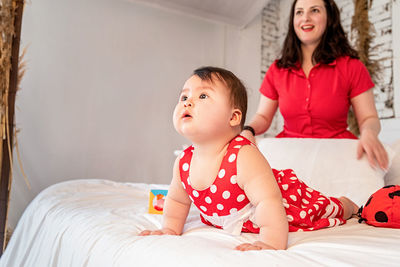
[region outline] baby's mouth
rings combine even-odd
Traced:
[[[184,113],[182,116],[182,118],[192,118],[192,116],[188,113]]]

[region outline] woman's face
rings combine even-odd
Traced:
[[[314,48],[318,45],[320,41],[322,36],[325,31],[327,23],[327,14],[325,6],[323,0],[298,0],[295,5],[293,23],[294,29],[298,38],[301,42],[303,46],[310,46]]]

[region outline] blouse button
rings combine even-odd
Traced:
[[[309,100],[309,98],[306,98],[307,103]]]

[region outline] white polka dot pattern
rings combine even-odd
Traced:
[[[216,193],[217,189],[217,186],[216,185],[212,185],[210,188],[210,190],[212,193]]]
[[[212,216],[213,213],[217,213],[220,216],[229,215],[232,210],[237,212],[247,205],[249,202],[245,196],[244,192],[238,185],[236,180],[237,169],[236,169],[238,149],[244,145],[250,144],[249,140],[239,137],[240,141],[236,141],[237,137],[230,143],[226,151],[215,180],[206,190],[196,190],[191,187],[188,180],[190,169],[191,160],[193,155],[194,147],[190,147],[184,151],[184,155],[180,161],[181,179],[186,187],[186,192],[195,200],[195,204],[202,212],[206,216]],[[239,195],[244,195],[239,197],[240,201],[232,201],[232,199],[237,200]],[[187,172],[183,170],[187,168]],[[204,207],[204,209],[199,207]]]
[[[224,191],[222,195],[222,196],[224,199],[228,199],[230,196],[230,192],[228,191]]]
[[[282,202],[287,214],[287,218],[289,222],[289,231],[293,232],[298,231],[309,231],[342,224],[345,221],[339,216],[343,216],[343,211],[334,201],[330,201],[335,198],[328,198],[324,196],[319,192],[307,187],[301,180],[296,177],[295,173],[291,170],[273,170],[276,180],[280,186],[282,195]]]
[[[307,213],[303,210],[302,210],[299,215],[300,215],[300,218],[304,219],[306,217]]]
[[[244,194],[240,194],[237,198],[238,203],[239,202],[241,202],[245,199],[245,195]]]
[[[241,209],[248,205],[249,201],[244,192],[237,184],[237,171],[236,167],[237,161],[237,154],[242,146],[250,144],[248,140],[238,135],[229,145],[226,151],[220,167],[215,179],[208,189],[204,190],[196,190],[190,185],[189,174],[190,166],[194,148],[190,147],[182,153],[182,158],[179,163],[182,186],[188,194],[190,198],[199,209],[204,223],[212,225],[213,221],[215,226],[221,226],[227,215],[231,218],[239,218]],[[310,188],[296,176],[293,170],[278,170],[272,169],[277,182],[281,190],[283,207],[286,211],[289,224],[289,231],[293,232],[298,231],[309,231],[337,225],[344,223],[343,216],[343,208],[338,204],[338,200],[334,198],[327,198],[319,192]],[[258,226],[246,218],[242,229],[256,234],[259,230]]]
[[[188,163],[184,163],[182,167],[183,172],[184,171],[188,171],[189,167],[189,164]]]

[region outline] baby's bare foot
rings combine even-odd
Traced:
[[[344,209],[344,213],[343,218],[346,219],[346,220],[351,218],[352,216],[357,214],[359,209],[359,208],[353,201],[346,197],[343,196],[339,198],[339,199],[343,205]]]

